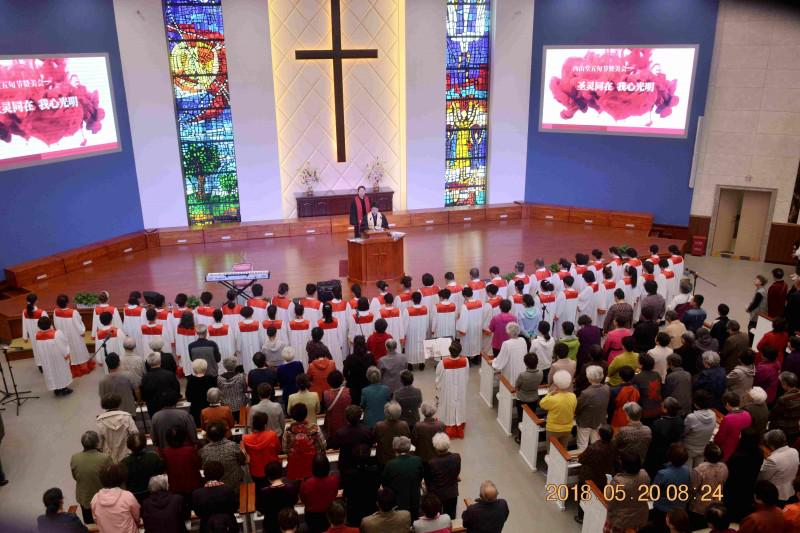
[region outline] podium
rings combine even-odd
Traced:
[[[401,278],[404,273],[404,233],[385,231],[364,231],[362,238],[348,240],[348,279],[360,283]]]

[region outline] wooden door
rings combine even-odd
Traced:
[[[737,256],[757,259],[761,258],[762,245],[766,226],[769,222],[771,193],[762,191],[744,191],[734,252]]]
[[[712,253],[727,252],[731,252],[733,247],[732,244],[737,225],[737,220],[742,192],[738,190],[730,189],[720,189],[719,198],[716,215],[715,227],[712,245]]]

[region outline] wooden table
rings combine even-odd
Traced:
[[[404,275],[404,240],[405,234],[391,231],[365,231],[362,238],[348,240],[348,278],[354,282],[363,283],[380,280],[390,280],[399,278]]]
[[[351,203],[357,192],[356,188],[349,190],[327,191],[314,192],[310,197],[304,192],[296,192],[295,197],[297,205],[297,214],[298,218],[317,216],[328,216],[349,214]],[[370,187],[367,191],[367,195],[372,205],[376,205],[383,212],[392,212],[394,190],[387,188],[381,188],[376,192]]]

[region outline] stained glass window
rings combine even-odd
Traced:
[[[446,107],[446,151],[445,206],[481,205],[486,203],[487,166],[487,140],[491,13],[489,0],[447,0]]]
[[[169,63],[172,77],[184,186],[189,223],[193,225],[240,221],[239,195],[236,168],[232,119],[230,107],[227,66],[221,0],[163,0],[169,55]]]

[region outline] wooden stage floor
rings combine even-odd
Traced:
[[[335,234],[165,247],[148,249],[115,261],[99,263],[79,272],[75,272],[25,287],[39,295],[39,306],[52,310],[56,295],[109,290],[113,304],[124,305],[131,290],[153,290],[163,293],[169,301],[179,292],[198,295],[205,289],[215,294],[215,303],[222,304],[225,289],[216,283],[206,284],[206,272],[229,271],[234,263],[250,262],[256,270],[270,269],[273,279],[263,281],[266,295],[273,295],[279,282],[289,282],[291,296],[303,296],[305,283],[339,278],[339,264],[347,255],[346,241],[352,234]],[[491,221],[459,225],[444,225],[406,228],[405,271],[414,278],[414,286],[419,287],[422,273],[431,272],[440,284],[446,271],[454,271],[459,282],[467,282],[469,269],[476,265],[485,278],[491,265],[498,265],[503,273],[511,272],[516,261],[523,260],[529,273],[533,270],[533,259],[541,257],[549,264],[561,257],[573,259],[576,252],[588,253],[595,247],[607,252],[609,246],[631,245],[643,256],[651,243],[658,243],[664,252],[669,244],[683,245],[682,241],[650,237],[643,231],[526,219],[514,221]],[[0,301],[0,314],[11,317],[19,314],[24,306],[24,295]],[[378,291],[373,287],[367,287],[364,294],[371,295]]]

